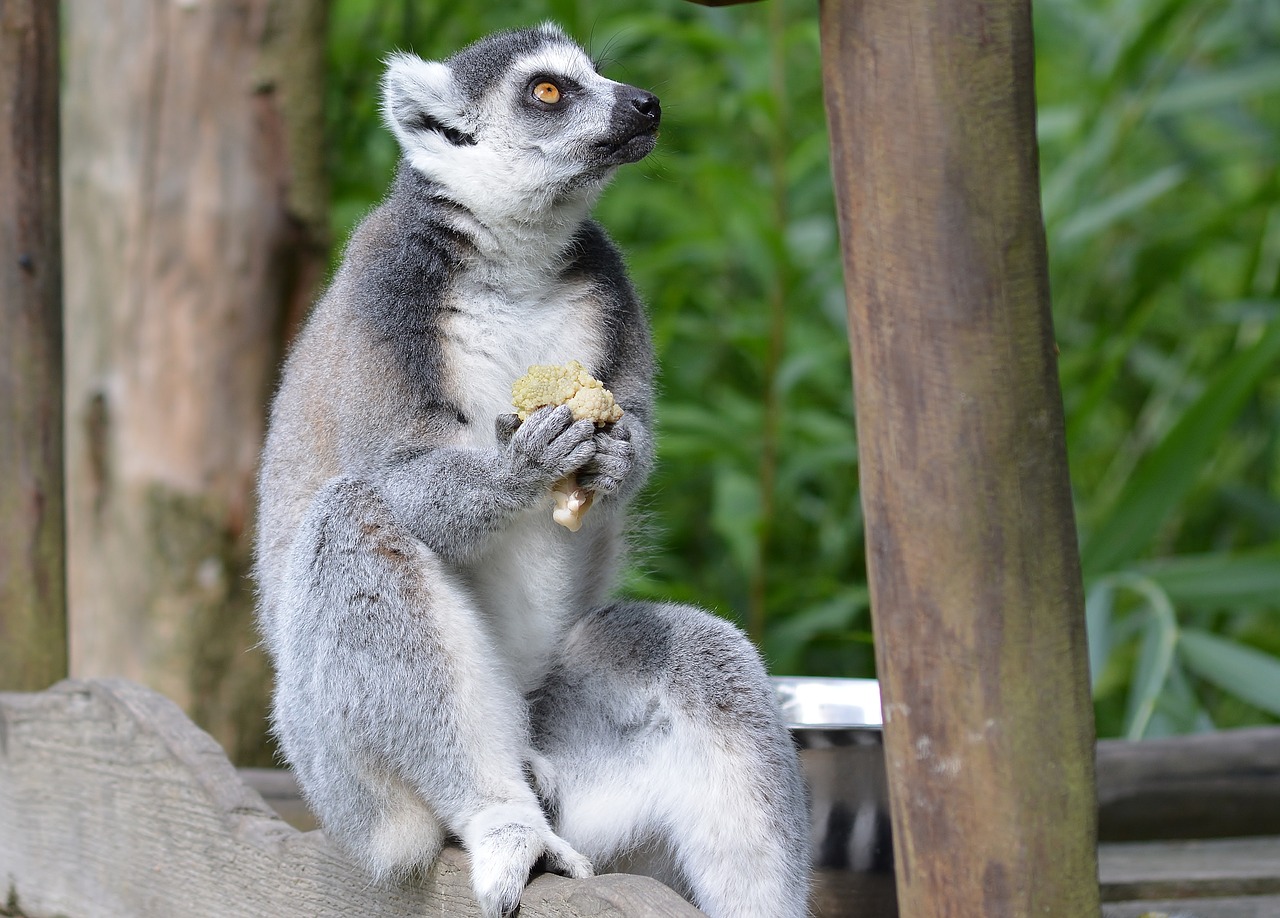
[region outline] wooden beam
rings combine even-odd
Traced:
[[[450,846],[429,870],[402,883],[374,883],[319,832],[301,833],[284,822],[237,775],[222,749],[165,697],[123,680],[64,682],[39,693],[0,693],[0,828],[0,915],[104,915],[163,918],[174,915],[234,918],[375,915],[390,918],[429,916],[482,918],[472,894],[466,855]],[[522,897],[520,915],[525,918],[695,918],[702,914],[665,886],[644,876],[604,875],[580,881],[544,874],[535,878]]]
[[[1231,730],[1142,741],[1100,740],[1097,747],[1097,791],[1099,803],[1099,840],[1109,842],[1222,838],[1265,835],[1280,836],[1280,726]],[[316,823],[303,802],[291,772],[273,768],[241,768],[241,779],[260,793],[282,817],[299,828],[314,828]]]
[[[1274,918],[1280,914],[1280,896],[1243,897],[1185,900],[1146,901],[1109,904],[1103,907],[1103,918],[1180,918]]]
[[[1030,11],[1027,0],[822,0],[822,48],[853,354],[862,489],[877,656],[883,696],[899,902],[903,918],[937,915],[1097,915],[1093,734],[1078,554],[1065,455],[1064,427],[1049,306],[1045,241],[1039,202]]]
[[[41,689],[66,675],[65,533],[63,488],[61,258],[59,227],[58,4],[47,0],[8,0],[0,4],[0,689]]]
[[[1099,874],[1102,897],[1105,901],[1184,899],[1258,895],[1280,896],[1280,837],[1114,843],[1102,847]]]
[[[1100,840],[1117,842],[1162,839],[1201,839],[1256,835],[1280,835],[1280,727],[1232,730],[1140,741],[1106,740],[1098,742],[1097,759]]]

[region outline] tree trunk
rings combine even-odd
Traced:
[[[861,474],[877,657],[882,688],[899,902],[903,916],[1082,916],[1098,914],[1092,724],[1080,573],[1050,311],[1044,231],[1040,214],[1030,10],[1026,0],[823,0],[822,43],[853,353]]]
[[[286,330],[300,316],[324,270],[326,196],[321,157],[326,0],[71,0],[65,6],[64,179],[66,250],[68,532],[71,671],[78,677],[121,675],[149,685],[177,701],[240,762],[262,761],[268,679],[265,657],[256,650],[249,571],[253,484],[269,400]]]
[[[61,251],[59,233],[58,138],[58,5],[47,0],[9,0],[0,3],[0,690],[39,690],[66,675],[66,603],[64,548]]]

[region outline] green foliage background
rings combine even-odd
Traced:
[[[1089,599],[1090,646],[1101,735],[1143,736],[1280,720],[1280,170],[1280,5],[1271,0],[1037,0],[1036,25],[1043,196],[1072,471]],[[627,252],[636,283],[649,302],[662,366],[660,469],[646,497],[648,538],[626,585],[630,594],[696,601],[744,624],[761,644],[773,672],[862,676],[873,672],[843,293],[822,100],[816,3],[787,0],[711,10],[681,1],[525,0],[490,6],[335,0],[332,14],[329,119],[335,238],[340,239],[383,193],[395,164],[396,149],[377,119],[379,59],[397,47],[437,59],[490,31],[554,18],[585,43],[611,77],[655,90],[663,100],[664,126],[658,154],[622,173],[597,213]]]

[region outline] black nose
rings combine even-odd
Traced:
[[[645,118],[651,120],[655,125],[660,121],[661,113],[661,108],[659,99],[651,93],[641,92],[632,98],[631,102],[638,113]]]

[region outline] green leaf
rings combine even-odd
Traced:
[[[1146,207],[1153,201],[1179,185],[1188,175],[1182,165],[1173,165],[1165,168],[1091,206],[1081,208],[1070,218],[1063,221],[1056,235],[1059,242],[1072,242],[1093,236],[1125,217]]]
[[[753,476],[734,470],[726,469],[714,479],[711,520],[712,528],[724,541],[740,570],[752,571],[758,562],[759,551],[758,534],[762,518],[761,496],[758,482]]]
[[[1071,135],[1079,129],[1082,119],[1082,114],[1079,106],[1073,105],[1067,106],[1041,107],[1037,113],[1037,136],[1041,142]]]
[[[1148,725],[1155,711],[1169,676],[1178,639],[1178,629],[1172,606],[1162,592],[1148,581],[1133,578],[1127,580],[1127,585],[1139,592],[1146,599],[1148,614],[1138,658],[1131,683],[1125,721],[1125,736],[1130,739],[1140,739],[1146,734]]]
[[[1271,323],[1255,343],[1231,357],[1155,449],[1138,464],[1125,489],[1102,523],[1096,526],[1082,547],[1082,564],[1087,576],[1115,570],[1147,549],[1162,523],[1188,492],[1259,381],[1273,372],[1280,353],[1280,323]]]
[[[1280,607],[1280,545],[1262,551],[1232,554],[1224,552],[1178,557],[1143,563],[1136,569],[1157,583],[1174,603],[1222,608],[1255,606]]]
[[[1179,647],[1182,658],[1187,667],[1206,680],[1247,702],[1276,716],[1280,716],[1280,660],[1261,651],[1202,631],[1187,629],[1182,632]]]
[[[1236,104],[1250,95],[1280,92],[1280,60],[1265,60],[1224,72],[1203,73],[1178,81],[1159,94],[1148,111],[1153,115],[1183,114],[1190,111]]]
[[[790,617],[767,628],[765,649],[772,668],[780,672],[793,672],[798,668],[801,654],[805,646],[821,635],[848,629],[859,614],[865,611],[869,605],[869,595],[866,587],[849,587],[830,600],[797,611]]]
[[[1180,661],[1176,657],[1171,664],[1166,682],[1146,733],[1146,737],[1178,735],[1214,730],[1213,720],[1204,708],[1195,692]]]
[[[1092,690],[1097,693],[1107,662],[1111,656],[1115,642],[1112,625],[1112,617],[1115,601],[1115,583],[1109,579],[1104,579],[1090,589],[1085,602],[1087,636]]]

